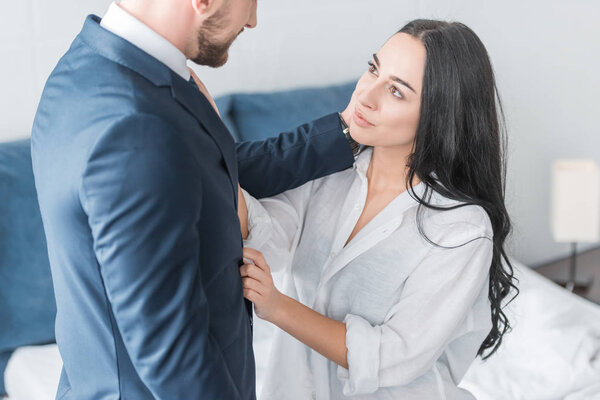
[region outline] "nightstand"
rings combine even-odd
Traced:
[[[574,293],[579,295],[593,302],[600,304],[600,247],[577,254],[577,274],[576,281],[581,280],[593,279],[592,283],[588,290],[574,290]],[[569,256],[563,259],[545,264],[534,269],[537,272],[551,280],[558,282],[563,282],[567,280],[569,271]]]

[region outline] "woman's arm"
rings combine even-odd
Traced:
[[[315,311],[293,299],[280,293],[281,299],[280,307],[273,316],[271,322],[306,345],[318,352],[325,357],[343,367],[348,369],[346,342],[346,327],[345,323],[329,318]]]
[[[254,303],[256,312],[259,317],[273,323],[322,355],[338,364],[338,376],[344,383],[344,395],[374,393],[379,388],[405,385],[409,384],[432,368],[436,361],[456,334],[469,334],[473,339],[465,345],[463,357],[475,357],[481,343],[489,331],[489,327],[469,327],[465,322],[477,298],[486,288],[486,281],[492,257],[491,227],[478,233],[480,224],[470,223],[456,224],[439,238],[441,242],[450,237],[465,245],[455,248],[434,248],[422,261],[406,280],[401,297],[388,313],[383,324],[373,325],[360,315],[346,314],[343,323],[326,317],[281,294],[273,284],[269,268],[260,253],[250,249],[244,249],[244,257],[254,263],[240,267],[245,297]],[[479,321],[487,318],[480,309]]]
[[[274,285],[269,267],[261,253],[253,249],[245,248],[243,253],[245,259],[251,260],[254,264],[245,264],[240,269],[244,291],[244,297],[253,302],[257,316],[274,324],[303,343],[344,368],[348,369],[346,342],[346,325],[342,322],[331,319],[315,311],[278,291]]]
[[[248,238],[249,233],[248,226],[248,211],[246,202],[240,185],[238,183],[238,215],[240,222],[241,233],[244,240]]]

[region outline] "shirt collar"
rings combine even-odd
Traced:
[[[362,177],[366,179],[366,175],[372,156],[373,148],[369,146],[364,148],[358,155],[353,166],[355,171]]]
[[[117,2],[113,2],[99,24],[107,30],[128,41],[164,64],[184,79],[189,80],[190,76],[185,55],[176,47],[166,39],[139,20],[120,7]]]

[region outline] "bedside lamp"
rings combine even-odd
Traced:
[[[597,164],[591,160],[574,160],[558,160],[553,163],[551,198],[551,228],[554,240],[563,243],[571,243],[571,249],[569,279],[562,284],[570,291],[587,290],[591,285],[591,279],[581,282],[577,282],[576,271],[577,243],[596,242],[600,239],[600,176]]]

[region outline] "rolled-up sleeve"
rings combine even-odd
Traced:
[[[345,317],[348,370],[338,365],[337,376],[344,383],[343,391],[346,396],[376,392],[379,388],[405,385],[410,383],[431,369],[448,344],[455,337],[466,320],[478,296],[487,285],[493,250],[491,230],[480,230],[478,235],[471,224],[467,229],[471,238],[477,238],[455,248],[433,248],[407,278],[399,300],[388,313],[383,324],[374,326],[360,316],[349,314]],[[474,358],[481,343],[472,349]],[[451,229],[448,234],[456,231]]]
[[[373,393],[379,388],[379,375],[380,357],[379,353],[382,334],[382,326],[372,326],[364,319],[355,315],[348,314],[344,321],[346,325],[346,346],[348,350],[347,358],[349,369],[338,366],[338,377],[345,382],[343,391],[346,396],[361,393]]]

